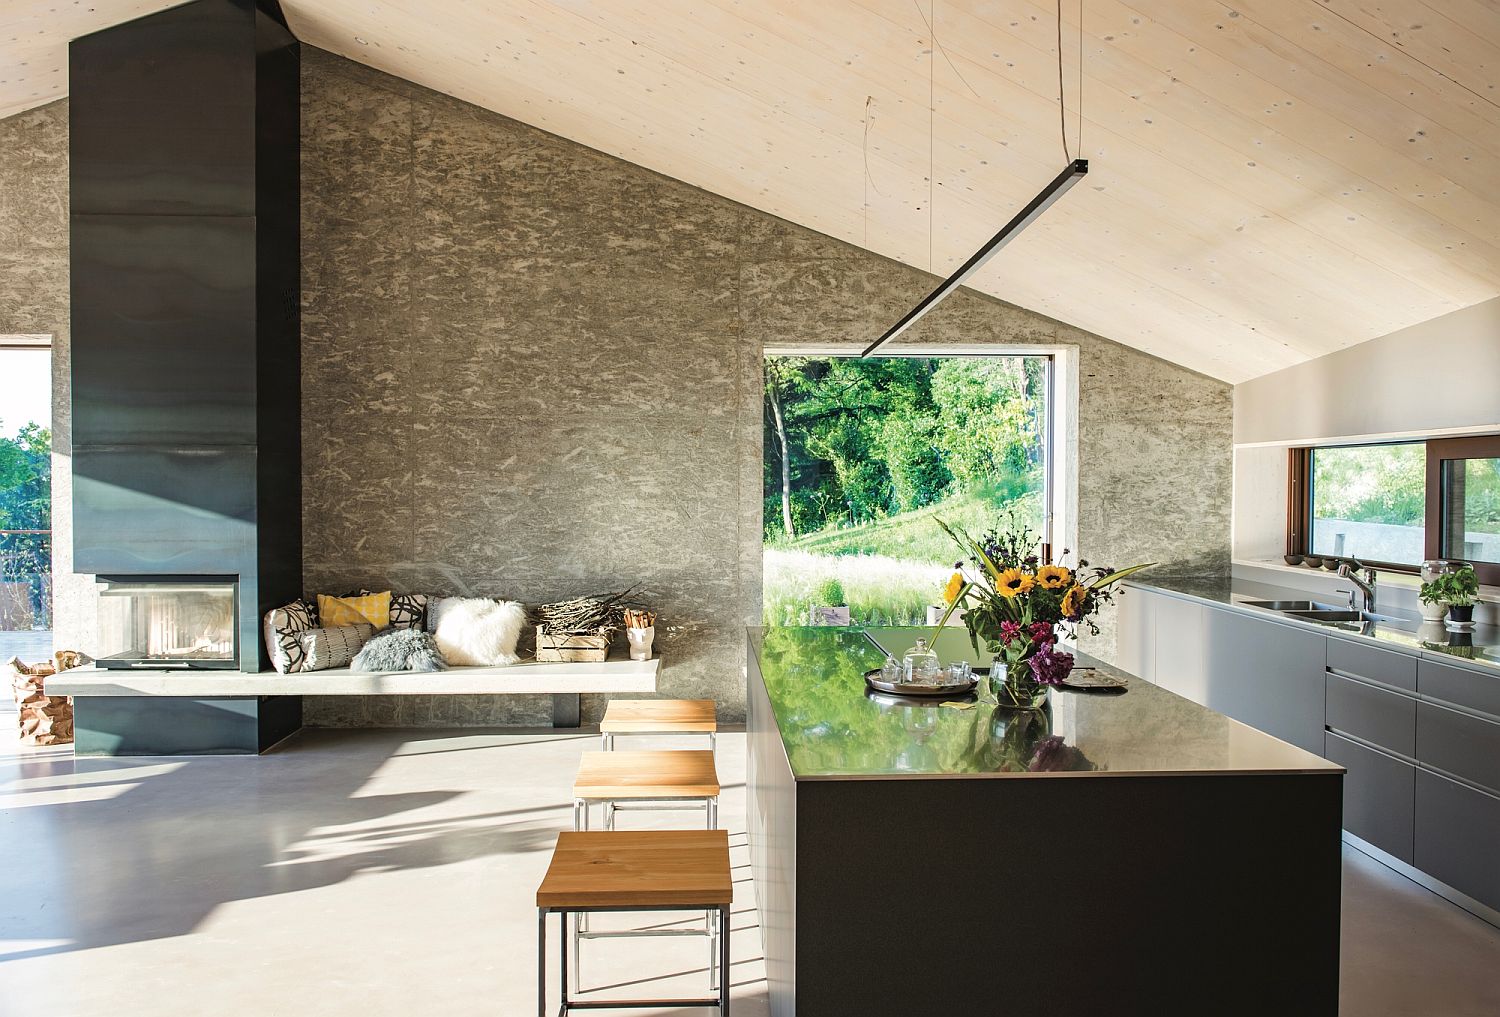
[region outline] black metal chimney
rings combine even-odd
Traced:
[[[79,572],[125,576],[238,576],[238,640],[246,671],[268,667],[258,628],[262,612],[301,593],[299,162],[300,158],[299,48],[274,0],[198,0],[75,40],[70,47],[72,302],[71,341],[75,567]]]

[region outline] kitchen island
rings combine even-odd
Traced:
[[[1010,714],[981,697],[949,704],[866,693],[862,673],[912,643],[920,629],[777,628],[749,630],[748,827],[773,1017],[812,1017],[1045,1012],[1070,1015],[1335,1015],[1338,1009],[1341,767],[1140,680],[1124,693],[1053,692],[1044,714]],[[935,647],[943,661],[976,658],[964,631],[945,631]]]

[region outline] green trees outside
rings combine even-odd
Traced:
[[[831,527],[855,526],[933,505],[953,496],[998,483],[1015,496],[1041,486],[1045,361],[1023,357],[921,359],[874,358],[779,357],[767,359],[765,451],[766,539],[792,539]]]
[[[804,613],[822,581],[839,580],[857,621],[899,624],[921,622],[925,605],[936,602],[939,575],[953,554],[931,516],[984,529],[1006,505],[1017,503],[1039,524],[1044,464],[1046,361],[1036,357],[871,358],[771,357],[765,366],[764,511],[766,618],[773,623],[793,622]]]
[[[0,438],[0,530],[41,532],[7,533],[0,537],[0,582],[27,584],[30,588],[35,624],[51,627],[51,430],[36,423],[28,423],[12,438]]]
[[[1422,443],[1320,448],[1313,453],[1313,507],[1315,517],[1407,526],[1422,526],[1426,507],[1426,451]]]

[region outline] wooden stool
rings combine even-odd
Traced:
[[[584,752],[574,785],[574,830],[588,830],[591,805],[598,803],[605,807],[604,829],[614,830],[614,814],[620,810],[665,810],[704,807],[707,829],[717,828],[717,806],[720,789],[712,750],[643,750],[610,752]]]
[[[689,1007],[717,1007],[721,1015],[729,1014],[730,920],[733,893],[726,830],[570,832],[560,834],[549,867],[536,895],[539,918],[538,976],[538,1015],[546,1017],[547,914],[559,913],[562,944],[559,1017],[574,1009]],[[591,934],[596,937],[707,935],[710,945],[710,981],[718,965],[718,998],[569,1002],[568,915],[608,912],[662,911],[708,909],[716,917],[705,930],[647,930]]]
[[[707,734],[709,741],[709,751],[715,750],[717,725],[714,700],[620,700],[609,701],[600,726],[602,748],[606,751],[613,750],[616,735]]]

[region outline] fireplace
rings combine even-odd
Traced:
[[[98,604],[98,666],[113,668],[239,668],[237,628],[237,579],[217,576],[101,577]]]

